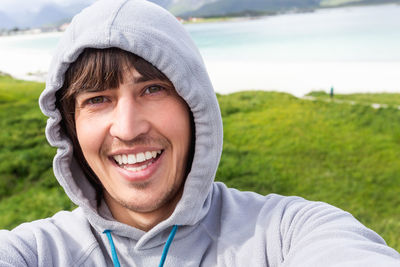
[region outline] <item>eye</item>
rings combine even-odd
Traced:
[[[151,86],[150,86],[145,89],[144,94],[154,94],[162,91],[166,89],[162,86],[158,85],[153,85]]]
[[[91,105],[101,104],[107,101],[107,99],[103,96],[97,96],[92,98],[91,98],[87,100],[87,103]]]

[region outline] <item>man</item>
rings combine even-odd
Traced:
[[[51,145],[59,147],[53,163],[55,175],[67,194],[80,207],[71,212],[60,212],[50,218],[22,225],[11,231],[0,231],[0,266],[157,266],[303,266],[400,266],[400,255],[386,245],[381,237],[361,224],[348,213],[323,203],[311,202],[297,197],[267,196],[227,188],[222,184],[213,182],[222,149],[222,123],[217,101],[199,52],[179,22],[164,9],[143,0],[106,1],[99,1],[74,18],[60,43],[50,70],[46,88],[40,99],[41,110],[49,117],[46,134]]]

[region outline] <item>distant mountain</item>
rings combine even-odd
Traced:
[[[218,2],[218,0],[172,0],[168,6],[166,8],[174,14],[179,16],[183,15],[187,13],[193,12],[200,9],[201,8],[206,5]]]
[[[85,1],[83,0],[76,4],[72,4],[65,6],[54,4],[47,4],[40,7],[37,11],[34,11],[27,9],[22,8],[17,11],[18,12],[8,13],[0,11],[0,29],[8,29],[16,27],[23,28],[31,28],[47,26],[55,26],[68,21],[76,14],[80,12],[84,8],[90,4],[89,0]]]
[[[238,14],[246,12],[255,12],[253,13],[262,12],[278,12],[287,10],[298,9],[304,9],[315,8],[319,7],[320,0],[218,0],[210,3],[206,3],[199,8],[194,10],[187,11],[180,14],[182,16],[220,16],[234,14]]]
[[[152,2],[163,2],[162,6],[168,9],[175,15],[185,17],[196,16],[201,17],[216,16],[243,15],[247,13],[252,14],[272,13],[281,12],[312,9],[323,7],[333,7],[351,5],[379,4],[388,3],[400,3],[400,0],[163,0],[152,0]]]
[[[168,7],[172,5],[174,1],[175,0],[149,0],[149,1],[161,6],[164,8],[168,9]]]
[[[383,4],[381,3],[400,3],[400,0],[148,0],[167,9],[177,16],[186,17],[201,17],[242,15],[267,14],[281,12],[314,9],[322,7],[332,7],[350,5]],[[34,12],[30,10],[21,8],[17,13],[11,14],[0,11],[0,29],[9,29],[14,27],[25,28],[41,27],[47,25],[58,25],[69,20],[77,13],[90,4],[94,0],[83,0],[76,4],[64,6],[53,4],[48,4],[41,7],[38,11]]]

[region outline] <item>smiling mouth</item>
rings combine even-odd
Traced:
[[[146,169],[148,167],[156,161],[157,161],[160,156],[163,152],[163,150],[157,150],[155,151],[147,151],[134,154],[123,154],[113,155],[112,158],[114,161],[119,167],[129,171],[136,172]]]

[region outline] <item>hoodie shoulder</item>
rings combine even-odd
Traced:
[[[274,194],[264,196],[251,192],[243,192],[229,188],[220,183],[215,183],[213,191],[213,195],[210,213],[203,222],[204,227],[217,245],[220,260],[240,266],[248,264],[250,258],[253,266],[377,266],[399,266],[400,256],[398,252],[387,246],[384,240],[377,234],[360,223],[349,213],[328,204],[321,202],[308,201],[300,197],[287,197]],[[369,265],[372,261],[375,265]]]
[[[101,252],[97,241],[91,229],[91,227],[84,216],[82,210],[79,208],[71,212],[67,211],[63,211],[56,213],[53,217],[22,224],[10,231],[4,230],[0,230],[0,266],[83,266],[88,259],[92,260],[94,254]],[[101,260],[105,256],[97,257],[99,266],[107,266]]]

